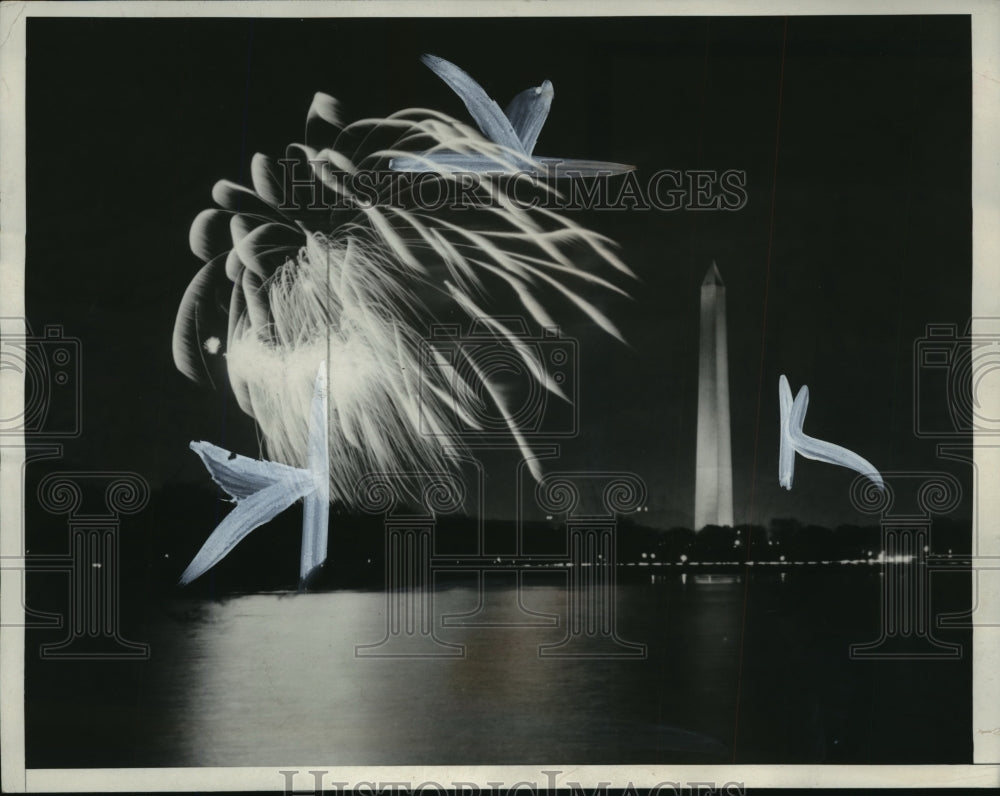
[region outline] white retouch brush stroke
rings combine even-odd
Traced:
[[[327,555],[329,506],[329,485],[327,439],[327,377],[325,363],[321,363],[317,374],[310,418],[309,447],[309,469],[294,468],[273,462],[256,460],[231,453],[210,443],[198,441],[191,442],[190,446],[201,458],[215,482],[234,499],[236,506],[214,530],[181,576],[180,585],[186,585],[199,577],[225,557],[251,531],[272,519],[301,497],[304,502],[299,582],[304,583],[325,560]]]
[[[533,156],[533,150],[549,113],[554,95],[553,84],[546,79],[540,86],[527,89],[517,94],[504,111],[468,73],[449,61],[426,53],[420,59],[457,94],[484,135],[506,154],[507,163],[500,167],[494,160],[474,153],[426,152],[420,157],[399,156],[390,161],[390,168],[399,171],[432,171],[440,169],[478,173],[496,173],[511,170],[534,174],[552,173],[556,176],[609,176],[635,170],[635,166],[601,161]]]
[[[857,454],[843,447],[810,437],[802,431],[808,406],[809,394],[808,387],[803,385],[793,400],[789,383],[785,375],[780,375],[779,381],[780,431],[779,468],[779,485],[788,490],[792,489],[796,453],[810,459],[845,467],[867,477],[880,489],[884,489],[884,479],[872,464]]]

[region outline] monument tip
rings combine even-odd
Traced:
[[[704,286],[711,285],[723,287],[725,286],[718,268],[714,260],[708,270],[702,284]]]

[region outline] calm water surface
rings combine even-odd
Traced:
[[[360,591],[241,596],[221,601],[177,600],[154,606],[132,636],[153,645],[149,662],[85,663],[28,660],[28,761],[30,766],[282,765],[299,760],[333,765],[424,764],[727,762],[956,762],[968,760],[969,654],[954,662],[851,661],[847,647],[879,636],[879,575],[870,568],[796,570],[780,573],[648,578],[617,585],[615,604],[620,639],[645,646],[645,657],[566,658],[540,655],[539,649],[567,638],[567,593],[561,573],[530,573],[519,590],[502,576],[482,594],[475,580],[439,578],[433,608],[437,652],[463,657],[387,658],[359,657],[357,646],[378,643],[386,634],[386,594]],[[476,612],[491,626],[455,626],[455,616]],[[942,639],[969,645],[964,633],[942,630]],[[957,602],[968,593],[955,588]]]

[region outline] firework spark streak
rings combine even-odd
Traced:
[[[218,483],[237,500],[237,508],[225,519],[183,575],[187,583],[219,561],[245,535],[299,498],[307,498],[300,574],[304,578],[326,558],[326,503],[353,504],[355,486],[368,472],[435,472],[459,469],[465,435],[481,429],[474,417],[482,399],[494,403],[537,479],[542,471],[506,401],[504,391],[462,350],[456,362],[435,351],[433,368],[421,366],[427,330],[445,314],[476,320],[510,345],[532,379],[555,396],[566,398],[544,364],[490,308],[492,298],[514,299],[542,327],[556,327],[549,305],[574,308],[607,334],[623,339],[615,324],[581,294],[583,286],[628,295],[599,271],[634,277],[609,239],[543,207],[524,208],[510,200],[502,180],[517,178],[544,196],[556,189],[522,170],[547,113],[551,90],[520,94],[504,116],[514,138],[501,131],[498,107],[486,129],[498,142],[439,112],[414,108],[344,126],[336,99],[318,92],[306,116],[306,142],[288,145],[285,157],[312,178],[287,185],[270,157],[257,153],[251,163],[252,189],[223,179],[212,190],[217,207],[200,212],[190,229],[191,250],[205,262],[182,297],[173,334],[173,358],[182,375],[211,387],[228,382],[242,410],[257,422],[269,462],[235,457],[205,442],[191,443]],[[408,163],[452,186],[461,178],[441,153],[487,165],[473,187],[462,186],[476,200],[459,213],[429,213],[416,206],[356,201],[349,179],[361,170]],[[321,363],[327,368],[323,437],[314,416]],[[335,209],[308,200],[325,191],[343,200]],[[405,483],[399,487],[403,499],[417,491]],[[470,104],[482,126],[485,112]],[[326,488],[314,485],[322,471]]]

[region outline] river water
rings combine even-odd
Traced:
[[[244,595],[216,601],[173,598],[151,605],[129,636],[151,644],[150,660],[108,662],[45,661],[32,654],[32,644],[53,633],[29,632],[27,665],[27,760],[29,766],[277,766],[300,762],[332,765],[561,763],[800,763],[970,762],[971,636],[962,630],[934,630],[940,640],[962,645],[962,657],[950,660],[852,659],[849,646],[879,638],[881,579],[878,566],[841,566],[694,575],[634,573],[586,615],[606,620],[572,637],[574,612],[562,572],[496,575],[485,586],[467,573],[439,576],[430,609],[434,637],[401,634],[385,644],[394,596],[375,591]],[[940,578],[934,593],[934,611],[955,610],[968,600],[968,580],[957,575]]]

